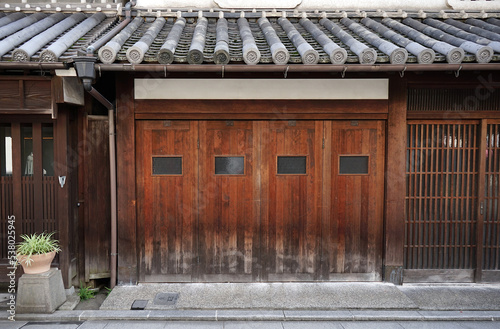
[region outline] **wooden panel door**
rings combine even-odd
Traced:
[[[197,186],[198,182],[197,159],[198,123],[194,121],[138,121],[136,140],[138,146],[137,151],[137,212],[139,227],[139,258],[141,262],[140,280],[152,282],[181,281],[191,281],[196,259],[196,226],[198,205],[197,198]]]
[[[325,123],[327,134],[325,139],[324,192],[322,250],[323,254],[323,267],[322,271],[323,279],[336,280],[381,280],[382,260],[382,248],[384,185],[384,159],[385,129],[384,122],[378,121],[334,121]]]
[[[199,268],[200,272],[199,281],[250,281],[255,280],[258,273],[256,269],[258,256],[259,208],[259,196],[257,168],[254,164],[256,154],[255,147],[254,127],[258,123],[250,121],[200,121],[199,182]]]
[[[110,185],[109,154],[109,128],[107,116],[89,116],[85,115],[84,132],[84,136],[83,140],[85,153],[82,154],[84,167],[84,172],[83,187],[84,192],[82,212],[84,224],[84,236],[85,282],[96,279],[106,278],[110,277],[111,227]]]
[[[263,123],[261,168],[262,186],[262,247],[266,257],[262,259],[264,271],[264,279],[269,281],[292,280],[314,280],[318,278],[321,252],[321,213],[319,209],[321,202],[321,168],[323,128],[323,121],[270,121]]]

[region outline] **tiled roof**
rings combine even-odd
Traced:
[[[93,7],[88,11],[75,9],[73,4],[70,13],[60,9],[55,11],[0,11],[0,54],[2,62],[61,62],[86,52],[87,48],[104,37],[109,36],[95,51],[99,61],[106,64],[116,63],[149,64],[296,64],[379,64],[394,65],[444,63],[500,63],[500,18],[494,13],[439,12],[435,13],[394,11],[390,12],[377,11],[367,12],[358,11],[344,12],[268,12],[202,11],[134,12],[128,23],[123,24],[125,17],[118,15],[121,10],[107,12]]]

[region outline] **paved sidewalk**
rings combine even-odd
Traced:
[[[16,314],[16,320],[30,322],[25,328],[31,328],[34,322],[62,322],[66,325],[86,324],[82,328],[107,322],[106,329],[115,328],[114,324],[126,320],[135,323],[134,329],[139,329],[141,321],[148,321],[152,328],[169,328],[174,324],[181,329],[193,321],[198,326],[203,324],[216,328],[231,328],[234,323],[245,324],[253,328],[253,323],[265,323],[258,328],[273,328],[277,323],[282,329],[314,322],[315,327],[323,328],[356,328],[356,323],[365,323],[364,329],[370,328],[372,321],[376,328],[387,328],[382,323],[391,322],[390,328],[415,328],[416,324],[428,324],[430,329],[449,322],[452,329],[457,325],[474,328],[480,323],[486,327],[500,328],[500,285],[442,285],[438,286],[412,285],[397,286],[386,283],[252,283],[248,284],[228,283],[190,283],[186,284],[142,284],[135,286],[117,286],[98,309],[90,310],[57,311],[52,314]],[[144,310],[130,310],[134,300],[143,300],[147,302]],[[178,294],[178,298],[168,305],[159,296]],[[0,328],[4,328],[5,323],[1,323]],[[447,329],[446,325],[438,329]]]
[[[136,322],[116,321],[94,321],[67,323],[17,322],[6,322],[0,321],[0,328],[5,329],[113,329],[499,329],[499,322],[478,322],[420,321],[365,321],[361,322],[329,321],[278,322],[274,321],[259,322],[237,321],[232,322],[228,321],[222,322],[205,322],[201,321],[191,322],[184,321],[180,322],[174,322],[160,321],[154,322],[140,321]]]
[[[116,286],[101,306],[99,310],[129,310],[134,300],[148,300],[146,309],[153,310],[193,309],[198,310],[228,309],[295,310],[329,310],[352,309],[391,310],[500,310],[500,285],[411,285],[397,286],[388,283],[323,282],[319,283],[197,283],[175,284],[140,284],[136,286]],[[174,305],[163,305],[154,300],[158,293],[178,293],[179,297]]]

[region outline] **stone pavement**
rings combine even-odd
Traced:
[[[0,328],[5,329],[114,329],[498,329],[500,327],[498,322],[484,321],[471,322],[433,321],[365,321],[358,322],[334,321],[303,321],[299,322],[269,321],[261,322],[235,321],[213,322],[195,321],[197,322],[183,321],[179,322],[165,321],[138,321],[134,322],[118,321],[93,321],[68,323],[40,322],[12,322],[0,321]]]
[[[117,286],[98,309],[63,311],[59,310],[51,314],[16,314],[16,322],[0,322],[0,328],[86,329],[91,328],[135,328],[257,328],[261,329],[274,328],[367,328],[440,328],[500,328],[500,285],[409,285],[397,286],[385,283],[188,283],[184,284],[142,284],[135,286]],[[134,300],[144,300],[144,310],[130,310]],[[168,301],[159,297],[178,295],[178,299]]]

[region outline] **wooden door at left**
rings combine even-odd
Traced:
[[[191,281],[196,269],[197,208],[198,204],[197,195],[198,173],[197,165],[198,153],[197,145],[198,141],[198,123],[194,121],[138,121],[136,141],[137,145],[137,212],[139,227],[139,258],[141,262],[140,280],[147,282]]]

